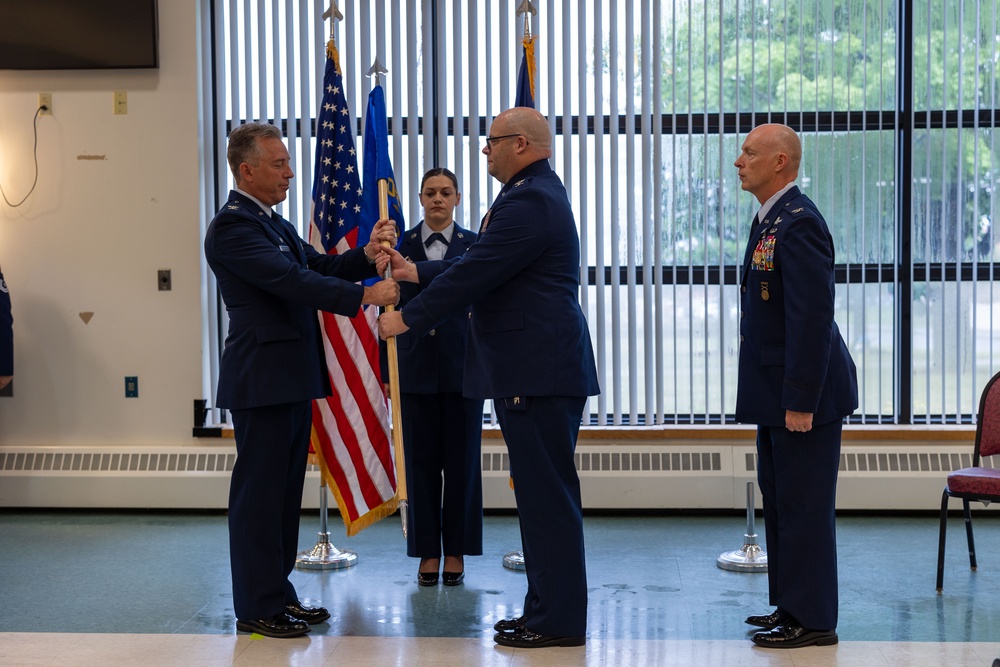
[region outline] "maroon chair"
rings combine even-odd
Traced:
[[[989,457],[1000,453],[1000,373],[996,373],[989,381],[983,391],[979,407],[972,467],[954,471],[947,476],[947,484],[942,494],[936,588],[939,594],[942,590],[947,516],[949,496],[962,499],[971,568],[974,572],[977,568],[970,509],[970,501],[978,501],[987,504],[1000,501],[1000,469],[980,467],[981,457]]]

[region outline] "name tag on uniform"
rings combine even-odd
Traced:
[[[290,250],[289,246],[285,245],[279,245],[278,247],[281,252],[290,252]]]

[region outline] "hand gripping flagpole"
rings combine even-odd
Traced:
[[[300,552],[297,555],[295,567],[302,569],[343,569],[355,565],[358,561],[358,556],[356,552],[347,550],[340,550],[330,542],[328,527],[328,495],[326,478],[321,473],[320,478],[320,530],[318,534],[318,541],[312,549]],[[343,16],[338,9],[334,0],[329,8],[322,16],[324,20],[333,16],[333,20],[342,20]],[[334,40],[334,31],[331,27],[330,41]]]
[[[408,500],[406,480],[406,472],[402,433],[400,388],[398,373],[398,354],[395,335],[386,340],[387,347],[392,425],[392,435],[397,482],[397,496],[404,539],[408,533]],[[377,182],[378,189],[379,217],[384,220],[389,218],[388,191],[389,186],[387,178],[380,178]],[[375,76],[376,85],[382,85],[382,75],[388,71],[377,58],[367,73],[369,77]],[[391,266],[385,268],[385,279],[392,279]],[[391,303],[385,307],[385,312],[393,312],[396,308]],[[391,242],[383,241],[382,246],[391,247]]]

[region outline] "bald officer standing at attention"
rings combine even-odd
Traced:
[[[770,614],[746,618],[746,623],[766,629],[751,638],[756,645],[773,649],[837,644],[838,593],[835,522],[835,502],[843,419],[858,407],[856,369],[834,319],[834,246],[827,224],[813,202],[794,185],[803,151],[796,133],[785,125],[771,124],[756,127],[747,135],[736,163],[742,189],[753,194],[761,206],[751,228],[741,276],[741,324],[736,416],[738,422],[757,424],[758,480],[763,497],[770,603],[777,608]]]

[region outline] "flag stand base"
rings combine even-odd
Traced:
[[[722,553],[717,560],[717,566],[722,569],[730,571],[756,573],[768,571],[767,554],[758,544],[754,526],[754,507],[753,482],[747,482],[747,525],[743,547],[739,550]]]
[[[320,518],[321,524],[316,545],[310,550],[299,552],[296,561],[295,567],[301,569],[327,570],[332,569],[343,569],[355,565],[358,561],[358,554],[352,551],[338,549],[330,542],[327,521],[328,510],[326,480],[321,477],[320,494]]]
[[[352,551],[340,550],[330,542],[328,532],[320,532],[316,545],[310,550],[300,552],[296,560],[296,568],[303,569],[343,569],[355,565],[358,561],[358,554]]]
[[[503,566],[508,569],[519,571],[525,570],[525,559],[522,551],[514,551],[506,554],[503,558]]]

